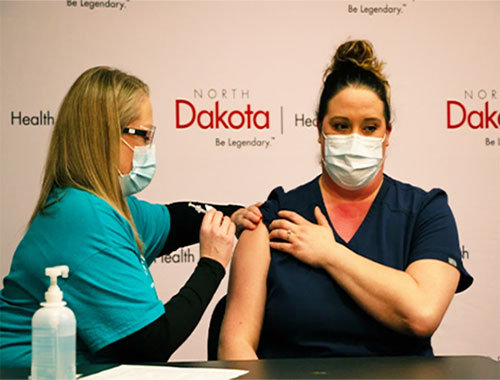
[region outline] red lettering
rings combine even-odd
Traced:
[[[254,116],[253,121],[257,129],[269,129],[269,111],[257,111]],[[257,117],[260,115],[264,116],[264,123],[260,125],[257,122]]]
[[[229,123],[233,129],[239,129],[243,126],[245,122],[245,118],[243,114],[239,111],[235,110],[236,111],[233,111],[229,114],[228,119]],[[240,119],[240,123],[238,124],[235,123],[233,119],[234,119],[233,116],[237,114]]]
[[[254,112],[248,103],[244,111],[236,110],[229,111],[220,109],[219,101],[214,102],[214,110],[203,109],[198,111],[193,103],[187,100],[176,99],[176,129],[183,129],[191,127],[195,121],[201,129],[241,129],[246,125],[249,130],[253,127],[261,130],[270,128],[269,117],[269,111],[258,110]],[[183,105],[188,107],[180,107]],[[181,110],[183,115],[181,118]]]
[[[249,105],[248,103],[247,108],[245,112],[245,115],[247,115],[247,126],[249,130],[251,127],[251,120],[252,122],[251,116],[253,112],[251,109],[250,104]]]
[[[489,124],[491,120],[491,124],[492,123],[494,128],[498,129],[500,124],[500,112],[498,115],[497,119],[497,123],[495,123],[495,121],[493,118],[496,113],[497,115],[497,111],[495,111],[490,115],[488,112],[488,108],[489,104],[487,101],[485,104],[486,123],[486,127],[487,129]]]
[[[219,127],[219,123],[223,124],[224,128],[228,129],[229,128],[223,118],[227,112],[228,111],[225,111],[221,114],[219,116],[219,103],[217,100],[215,104],[216,119],[215,124],[216,122],[215,128],[218,129]]]
[[[200,127],[200,128],[205,129],[209,129],[213,128],[213,111],[203,110],[199,112],[197,120]],[[209,120],[208,124],[204,125],[202,122],[202,117],[203,115],[207,115]]]
[[[447,125],[448,129],[455,129],[461,127],[467,120],[468,126],[472,129],[485,129],[492,128],[499,129],[500,123],[500,114],[497,110],[490,113],[489,108],[489,103],[487,100],[484,105],[484,110],[472,110],[468,112],[464,105],[457,101],[448,100],[447,103]],[[451,121],[451,106],[453,105],[458,106],[458,113],[461,113],[461,117],[459,122],[453,124]]]
[[[456,101],[451,100],[447,101],[447,128],[449,129],[453,129],[458,128],[462,126],[466,119],[466,110],[464,106],[459,102],[457,101]],[[459,106],[462,112],[462,118],[460,122],[456,124],[451,125],[451,105],[455,105]]]
[[[195,119],[196,115],[196,111],[194,106],[188,101],[187,100],[177,99],[176,102],[176,127],[177,129],[181,129],[190,127],[193,123]],[[188,123],[184,124],[180,124],[180,104],[184,104],[188,106],[190,108],[192,115],[191,119]]]
[[[483,128],[483,113],[480,111],[471,111],[468,116],[467,119],[469,125],[472,129],[476,129]],[[475,116],[476,114],[479,118],[479,124],[474,125],[473,123],[472,116]]]

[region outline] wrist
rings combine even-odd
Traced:
[[[348,251],[348,248],[336,242],[331,246],[329,247],[327,252],[323,256],[320,264],[322,268],[327,269],[327,268],[334,269],[338,269],[342,260],[341,261],[341,257]]]
[[[201,257],[198,263],[198,266],[202,268],[208,268],[212,272],[218,277],[222,278],[225,274],[225,268],[223,264],[222,264],[217,260],[213,258],[204,256],[206,257]]]

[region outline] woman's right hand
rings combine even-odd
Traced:
[[[314,214],[317,220],[317,224],[311,222],[296,212],[286,210],[282,210],[278,212],[279,219],[275,219],[270,223],[269,228],[270,247],[290,254],[299,260],[309,265],[317,268],[322,267],[327,263],[328,259],[332,259],[335,249],[338,245],[335,239],[334,234],[325,215],[321,211],[317,205],[314,210]]]
[[[228,216],[224,216],[222,212],[212,209],[207,211],[203,219],[200,230],[200,257],[206,257],[217,261],[226,268],[231,258],[233,250],[236,229],[235,225]]]

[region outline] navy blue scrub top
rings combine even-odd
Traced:
[[[267,282],[267,294],[264,319],[258,351],[259,358],[325,357],[332,356],[358,356],[433,355],[430,338],[420,338],[401,334],[381,324],[363,310],[335,281],[326,271],[308,266],[286,253],[271,249],[271,259]],[[434,189],[428,192],[384,175],[383,184],[363,222],[349,242],[345,242],[336,232],[330,221],[336,241],[368,259],[399,270],[405,270],[412,262],[422,259],[436,259],[449,263],[457,268],[461,274],[457,292],[463,291],[470,286],[473,280],[463,266],[456,224],[444,191],[440,189]],[[272,191],[266,203],[261,206],[264,222],[267,226],[277,217],[278,210],[293,210],[315,224],[314,207],[319,206],[324,215],[328,217],[319,186],[319,177],[286,193],[281,186]]]

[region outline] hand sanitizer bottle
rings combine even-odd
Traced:
[[[63,300],[63,295],[57,284],[57,277],[61,274],[64,279],[68,277],[69,267],[64,265],[55,267],[46,268],[45,274],[50,277],[50,286],[45,294],[45,302],[41,303],[42,308],[36,311],[32,320],[32,355],[31,380],[44,380],[48,379],[73,380],[76,376],[76,321],[73,312],[68,308]]]

